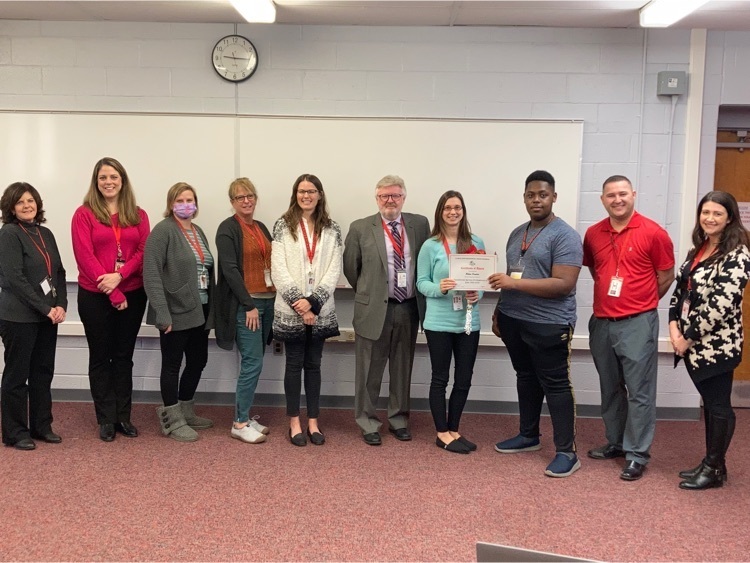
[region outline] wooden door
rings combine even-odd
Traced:
[[[750,139],[747,149],[731,148],[716,148],[716,156],[714,189],[729,192],[740,202],[750,203]],[[735,372],[735,380],[733,398],[734,406],[750,407],[750,350],[750,293],[750,288],[745,291],[743,303],[743,322],[745,329],[745,351],[742,362]],[[737,132],[720,130],[717,135],[717,142],[738,142]]]

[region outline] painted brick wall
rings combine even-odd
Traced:
[[[663,70],[688,70],[690,32],[598,29],[341,27],[321,26],[239,26],[237,31],[251,38],[260,54],[260,68],[252,79],[236,87],[221,80],[210,69],[210,50],[218,39],[234,31],[233,25],[213,24],[12,21],[0,20],[0,110],[128,111],[284,115],[363,116],[498,119],[582,119],[585,123],[578,232],[605,216],[599,198],[602,179],[616,173],[631,176],[638,190],[639,211],[665,224],[674,239],[682,227],[677,222],[679,205],[686,99],[678,100],[672,141],[671,170],[666,169],[669,134],[670,100],[656,97],[656,72]],[[471,399],[515,401],[515,378],[503,347],[480,349]],[[66,388],[86,388],[87,345],[82,337],[60,337],[55,386]],[[330,343],[324,356],[324,394],[351,395],[353,391],[353,345]],[[659,406],[696,407],[698,398],[683,370],[672,371],[670,356],[661,357]],[[233,392],[237,364],[235,355],[213,348],[200,390]],[[598,405],[598,379],[588,351],[574,352],[573,377],[579,404]],[[158,390],[159,353],[156,339],[142,338],[136,354],[136,389]],[[258,392],[283,393],[283,360],[269,355]],[[413,397],[427,397],[430,370],[426,347],[419,346],[415,368]],[[586,335],[586,322],[591,312],[591,279],[585,270],[579,282],[579,335]],[[750,34],[712,36],[710,61],[723,61],[728,36],[750,48]],[[336,296],[346,325],[350,317],[351,295]],[[722,71],[709,75],[707,89],[715,88]],[[672,184],[672,200],[667,202],[667,178]],[[662,306],[662,335],[666,335],[666,316]],[[482,317],[488,318],[492,305],[485,303]]]

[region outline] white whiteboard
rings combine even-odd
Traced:
[[[286,118],[224,116],[0,112],[0,190],[15,181],[28,181],[41,192],[50,228],[55,232],[70,281],[78,276],[70,242],[70,219],[85,195],[95,161],[104,156],[116,157],[127,169],[139,205],[146,210],[153,225],[161,219],[168,188],[178,181],[187,181],[198,191],[200,214],[196,221],[206,232],[212,244],[218,224],[232,212],[227,197],[228,183],[238,175],[250,177],[260,192],[256,217],[270,226],[287,209],[294,180],[302,173],[313,173],[323,181],[332,217],[346,231],[353,220],[375,213],[374,185],[385,174],[398,174],[405,179],[408,196],[403,210],[426,215],[432,224],[437,199],[447,189],[462,191],[473,231],[485,240],[486,248],[504,258],[505,243],[511,230],[528,219],[522,199],[525,176],[537,169],[546,169],[556,177],[558,197],[554,212],[574,227],[577,217],[583,125],[581,121],[494,121]]]

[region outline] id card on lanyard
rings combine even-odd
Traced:
[[[125,264],[125,262],[121,247],[121,228],[119,224],[119,217],[116,226],[113,220],[111,226],[115,237],[117,250],[117,255],[114,266],[114,272],[118,272]]]
[[[463,309],[463,295],[459,292],[454,292],[452,299],[453,311],[459,311]],[[443,245],[447,256],[450,260],[450,254],[451,254],[449,246],[446,240],[443,238]]]
[[[401,224],[401,228],[400,241],[397,241],[390,229],[386,225],[385,221],[381,219],[384,231],[385,231],[392,245],[394,253],[402,266],[398,267],[394,259],[394,266],[396,277],[396,287],[406,289],[407,287],[407,272],[405,268],[406,264],[404,242],[404,233],[403,224]]]
[[[610,243],[614,251],[617,253],[615,274],[611,277],[607,295],[611,297],[619,298],[624,284],[624,278],[620,276],[619,268],[627,248],[631,232],[629,228],[625,235],[623,244],[618,253],[617,245],[615,245],[614,237],[610,231]]]
[[[306,277],[306,282],[305,295],[308,296],[314,292],[315,286],[315,280],[313,270],[313,262],[318,240],[315,230],[313,228],[312,240],[312,244],[311,246],[304,218],[300,220],[300,225],[305,243],[307,259],[308,259],[308,271]]]
[[[257,223],[253,222],[252,227],[245,222],[237,215],[234,216],[241,226],[242,230],[249,234],[256,242],[258,246],[260,255],[263,262],[264,284],[269,288],[273,286],[271,275],[271,270],[269,266],[268,259],[269,249],[266,244],[266,241]]]
[[[18,223],[21,228],[27,235],[37,250],[41,255],[45,263],[47,275],[39,284],[45,296],[51,293],[54,298],[57,294],[56,289],[53,283],[52,277],[51,258],[46,248],[46,245],[39,226],[37,226],[37,235],[41,242],[41,246],[37,244],[29,231],[20,223]]]
[[[203,252],[197,232],[192,224],[190,226],[194,239],[189,235],[187,230],[183,227],[181,223],[175,219],[175,220],[189,243],[197,254],[201,263],[201,268],[198,274],[198,279],[199,289],[203,290],[207,290],[209,285],[208,272],[207,268],[205,266],[205,256]]]

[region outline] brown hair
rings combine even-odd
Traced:
[[[739,208],[736,199],[731,194],[721,191],[710,191],[700,201],[697,207],[695,226],[692,235],[692,242],[694,247],[690,254],[691,258],[699,251],[706,239],[706,235],[700,224],[700,218],[703,206],[708,202],[713,202],[722,206],[726,209],[728,221],[722,234],[720,242],[717,248],[717,252],[710,256],[707,260],[713,261],[718,260],[736,248],[743,245],[750,247],[750,237],[741,220]]]
[[[16,182],[9,185],[5,190],[0,200],[0,210],[3,223],[17,223],[18,220],[15,214],[15,206],[21,198],[26,192],[30,193],[37,205],[37,212],[34,221],[40,224],[45,222],[43,206],[43,202],[38,191],[31,185],[25,182]]]
[[[458,227],[457,244],[457,253],[465,253],[472,245],[471,230],[467,216],[467,211],[462,194],[454,190],[447,190],[439,199],[436,207],[434,225],[430,235],[438,240],[445,240],[445,224],[443,216],[443,209],[448,199],[455,198],[459,199],[463,208],[463,214]]]
[[[300,184],[304,181],[312,183],[319,192],[320,198],[312,215],[314,226],[314,231],[316,235],[320,236],[324,228],[330,227],[332,222],[328,213],[325,194],[322,183],[315,175],[309,174],[302,174],[296,180],[293,185],[289,208],[282,216],[289,230],[293,240],[297,241],[297,227],[302,216],[302,211],[297,201],[297,190]]]
[[[182,192],[189,190],[193,193],[196,207],[196,211],[192,218],[198,217],[198,197],[194,188],[189,184],[185,182],[179,182],[175,184],[168,190],[166,202],[166,208],[163,216],[166,218],[174,216],[173,206],[176,200]]]
[[[107,166],[114,168],[121,178],[122,187],[118,195],[118,221],[121,226],[134,226],[140,224],[141,219],[137,207],[133,190],[126,170],[119,161],[111,157],[104,157],[97,162],[94,167],[88,191],[83,201],[84,205],[92,211],[98,221],[106,225],[111,225],[110,214],[104,198],[98,188],[98,177],[102,167]]]

